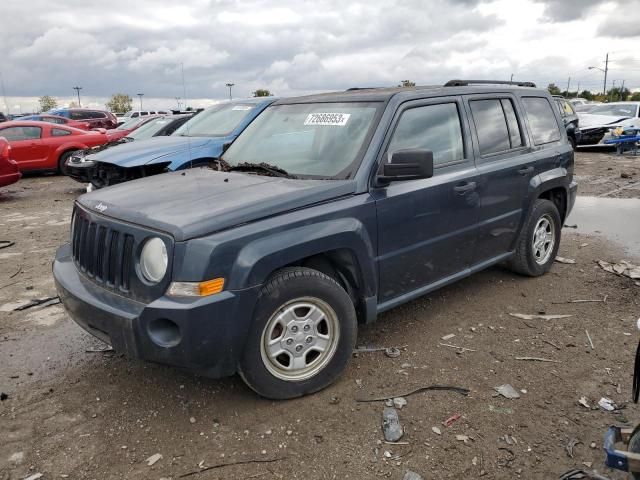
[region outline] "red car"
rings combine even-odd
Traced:
[[[0,136],[0,187],[2,187],[15,183],[21,178],[21,174],[18,169],[17,163],[11,158],[11,147],[8,141],[4,138]]]
[[[50,110],[46,113],[50,115],[61,116],[73,120],[81,121],[89,123],[91,129],[98,128],[103,128],[107,129],[116,128],[118,121],[117,117],[111,112],[100,110],[95,110],[80,108],[59,108]]]
[[[121,125],[114,129],[107,130],[107,136],[109,137],[109,141],[115,141],[125,137],[130,133],[139,127],[158,117],[154,116],[148,115],[150,116],[145,116],[133,118],[127,121]]]
[[[61,125],[65,125],[69,127],[77,128],[85,130],[89,130],[91,127],[90,123],[86,121],[81,121],[69,119],[61,116],[45,114],[38,114],[19,118],[15,121],[42,121]]]
[[[12,121],[0,123],[0,135],[10,142],[12,158],[17,162],[20,171],[39,170],[51,170],[64,173],[64,164],[74,151],[86,149],[106,143],[109,139],[103,131],[88,131],[45,122],[29,121]]]

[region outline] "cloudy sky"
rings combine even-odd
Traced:
[[[112,93],[144,94],[145,108],[176,106],[175,97],[183,97],[182,66],[189,105],[201,107],[229,96],[225,83],[234,83],[233,97],[249,96],[258,88],[266,88],[278,95],[287,96],[359,86],[389,86],[408,78],[420,84],[437,84],[452,78],[481,78],[531,80],[544,86],[553,81],[564,89],[570,76],[572,86],[601,92],[603,73],[588,66],[604,67],[605,53],[610,52],[609,87],[613,81],[640,90],[640,11],[637,0],[421,0],[369,0],[365,1],[311,0],[108,0],[0,0],[0,72],[4,87],[0,110],[25,111],[36,109],[38,95],[54,95],[63,106],[74,98],[73,86],[82,86],[83,106],[102,106]]]

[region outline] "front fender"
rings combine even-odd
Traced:
[[[59,159],[61,155],[68,151],[79,150],[84,150],[89,147],[78,142],[74,142],[58,146],[54,151],[53,156],[55,159]]]
[[[364,225],[357,218],[343,218],[310,224],[276,233],[253,241],[241,249],[233,266],[230,277],[229,289],[240,289],[263,284],[274,271],[308,257],[337,249],[347,249],[358,262],[364,296],[373,296],[377,290],[377,284],[373,259],[375,255],[374,245]]]

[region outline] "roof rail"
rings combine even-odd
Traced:
[[[383,88],[385,87],[351,87],[344,91],[351,91],[366,90]]]
[[[460,86],[466,86],[476,84],[485,84],[489,85],[493,84],[498,85],[511,85],[523,87],[529,87],[536,88],[536,85],[532,82],[517,82],[511,81],[489,80],[450,80],[444,84],[445,87]]]

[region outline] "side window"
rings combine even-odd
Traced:
[[[491,99],[487,100],[479,100],[469,101],[476,129],[481,155],[485,155],[509,150],[511,147],[511,142],[504,111],[500,99]]]
[[[0,136],[4,137],[9,141],[31,140],[35,139],[39,139],[41,135],[41,127],[23,126],[17,126],[15,127],[11,127],[0,130]]]
[[[511,148],[516,148],[520,147],[524,145],[522,138],[521,129],[514,109],[513,102],[509,99],[502,99],[501,102],[502,106],[505,116],[509,133]]]
[[[51,131],[51,136],[56,137],[71,135],[71,131],[63,129],[57,128],[52,128]]]
[[[556,105],[562,117],[566,116],[566,114],[563,106],[560,100],[555,100]]]
[[[83,111],[71,111],[70,114],[70,118],[74,120],[83,120],[91,117],[85,112]]]
[[[458,109],[454,102],[413,108],[405,111],[400,118],[392,137],[388,149],[389,153],[400,150],[409,149],[425,149],[433,152],[435,166],[464,160],[464,151],[461,124]]]
[[[139,113],[138,112],[134,112],[131,116],[133,118],[135,118],[139,116]]]
[[[535,145],[540,145],[560,140],[561,135],[557,121],[550,104],[546,98],[540,97],[522,97],[522,99],[529,123],[531,128],[533,139]]]
[[[575,113],[572,104],[566,101],[564,101],[562,102],[563,106],[563,110],[565,113],[565,115],[574,115]]]
[[[66,123],[64,119],[62,118],[56,118],[52,119],[53,123],[60,124],[64,124]]]

